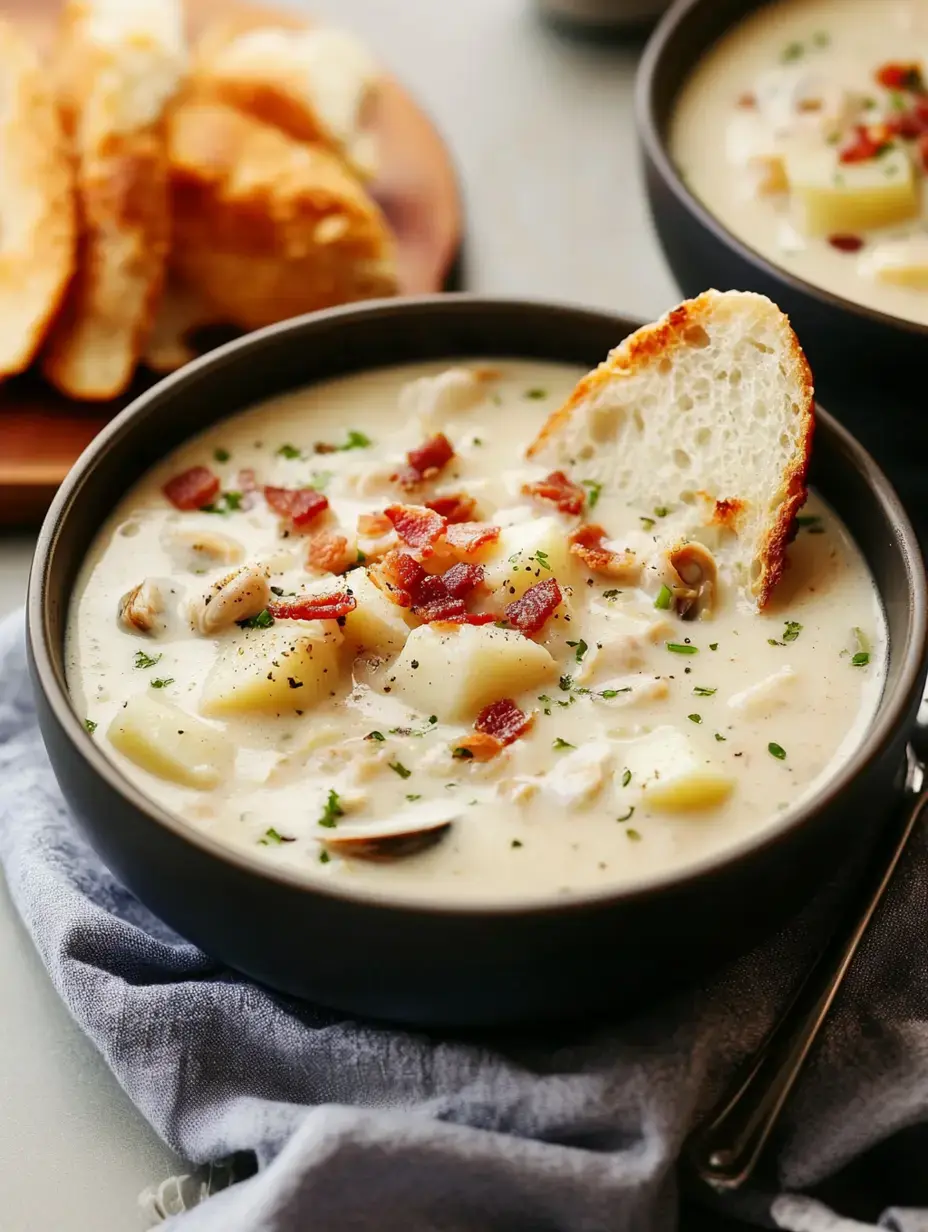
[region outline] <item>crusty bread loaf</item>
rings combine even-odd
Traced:
[[[76,225],[71,161],[52,88],[35,52],[11,24],[0,20],[0,254],[0,379],[21,372],[31,363],[59,307],[75,268]]]
[[[174,215],[172,266],[180,278],[207,301],[219,321],[251,329],[324,307],[396,292],[395,245],[382,213],[338,158],[325,148],[297,142],[277,130],[227,106],[193,99],[174,107],[168,123]]]
[[[147,339],[162,288],[170,238],[170,208],[164,115],[186,68],[180,0],[69,0],[65,12],[60,70],[63,109],[72,135],[77,171],[78,204],[82,230],[77,274],[43,358],[46,377],[68,396],[90,400],[111,398],[125,391]]]
[[[343,157],[355,173],[367,178],[376,172],[375,138],[365,122],[372,112],[380,76],[376,63],[359,41],[343,31],[323,26],[295,28],[275,23],[245,29],[229,21],[208,28],[199,44],[190,85],[195,94],[223,102],[277,128],[297,140],[321,144]]]
[[[812,374],[787,317],[766,297],[753,293],[709,291],[673,310],[657,323],[643,327],[620,344],[599,367],[582,380],[564,406],[553,414],[528,452],[531,457],[566,466],[583,461],[585,471],[644,511],[664,504],[691,504],[703,522],[724,528],[733,571],[745,596],[758,609],[764,608],[783,570],[785,548],[794,518],[806,497],[805,480],[814,424]]]

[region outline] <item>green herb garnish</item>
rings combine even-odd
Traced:
[[[695,686],[693,690],[694,695],[702,697],[711,697],[717,692],[717,688],[713,688],[701,686]]]
[[[653,511],[656,517],[660,518],[664,518],[668,515],[670,511],[669,507],[663,506],[657,506]]]
[[[703,720],[702,721],[702,716],[697,713],[692,713],[687,716],[690,721],[696,724],[701,724]]]
[[[599,501],[603,487],[603,483],[593,480],[588,479],[580,481],[588,490],[588,504],[590,510],[594,509]]]
[[[525,396],[527,399],[534,400],[540,400],[547,397],[547,390],[540,388],[532,388],[526,391]]]
[[[578,641],[568,641],[567,644],[569,648],[575,648],[575,655],[577,663],[581,663],[588,650],[588,645],[582,638]]]
[[[603,598],[604,598],[610,601],[617,599],[622,592],[618,589],[611,589],[603,592]]]
[[[458,746],[454,749],[452,755],[455,759],[464,760],[468,760],[473,759],[473,752],[465,747]]]
[[[698,648],[688,643],[683,643],[667,642],[665,644],[667,650],[673,653],[685,655],[692,655],[698,653]]]
[[[552,747],[554,750],[559,751],[565,749],[574,749],[576,746],[565,740],[559,737],[557,737],[553,742]]]
[[[270,627],[275,623],[274,618],[267,609],[264,609],[255,616],[236,622],[239,627],[244,629],[253,628],[265,629]]]
[[[538,700],[544,705],[544,714],[550,716],[552,712],[551,709],[551,698],[546,695],[539,695]]]
[[[783,50],[780,57],[782,63],[787,63],[794,62],[802,57],[805,51],[804,47],[799,41],[795,41],[788,44]]]
[[[767,641],[769,645],[776,647],[783,647],[786,643],[773,638],[768,638]]]
[[[290,460],[300,459],[303,455],[301,450],[289,443],[285,443],[278,448],[277,455]]]
[[[158,678],[150,682],[151,687],[157,689],[162,689],[174,683],[174,678]]]
[[[417,793],[406,794],[406,800],[410,802],[416,802],[422,798],[421,794]]]
[[[710,643],[709,646],[710,651],[717,651],[718,649],[718,643]]]
[[[626,834],[629,839],[633,841],[641,841],[642,836],[638,830],[633,828],[626,828]]]
[[[88,733],[93,734],[96,730],[98,725],[96,722],[89,719],[84,719],[84,727]]]
[[[565,675],[560,677],[559,682],[559,688],[563,691],[569,691],[573,685],[573,681],[571,677]]]
[[[134,664],[135,668],[142,669],[148,669],[154,666],[161,660],[162,656],[160,653],[154,656],[150,656],[140,649],[135,655]]]
[[[373,730],[363,738],[368,741],[379,742],[384,742],[386,738],[383,733],[378,730]]]
[[[633,815],[635,811],[635,806],[630,806],[626,813],[622,816],[616,820],[621,823],[626,821],[630,819]]]
[[[659,610],[668,610],[672,602],[672,590],[665,584],[663,584],[654,602],[654,607]]]
[[[523,843],[517,839],[513,839],[511,842],[511,847],[514,849],[518,849],[523,847]]]
[[[628,786],[631,780],[632,776],[631,770],[626,768],[623,773],[621,781],[622,788]]]
[[[330,855],[327,850],[323,849],[320,853],[319,858],[319,863],[326,864],[330,862]]]
[[[334,476],[334,472],[328,471],[313,471],[310,480],[304,487],[320,492],[324,492],[331,480]]]
[[[632,691],[632,686],[627,686],[619,689],[611,688],[602,690],[597,696],[607,700],[610,700],[621,694],[627,693]]]
[[[783,637],[785,643],[793,642],[798,638],[804,626],[796,621],[786,621]]]
[[[373,444],[372,440],[364,433],[356,430],[349,430],[346,442],[342,445],[337,447],[339,451],[350,451],[356,449],[368,448]]]
[[[856,652],[851,659],[851,666],[858,667],[867,666],[870,661],[870,654],[867,652]]]
[[[718,742],[727,742],[727,738],[721,735],[720,733],[716,732],[715,735],[715,740]]]
[[[208,505],[201,507],[202,512],[224,516],[240,510],[242,505],[243,493],[239,491],[228,491],[220,494],[218,500]]]
[[[344,809],[341,807],[339,795],[333,789],[329,789],[325,806],[317,824],[326,828],[335,828],[339,819],[344,815]]]
[[[551,567],[549,561],[549,555],[538,549],[530,559],[534,559],[543,568],[550,571]]]
[[[779,760],[786,760],[786,752],[780,745],[774,742],[770,742],[768,745],[768,752],[775,758]]]
[[[652,529],[655,525],[655,521],[653,518],[641,515],[640,519],[643,529],[648,530]]]
[[[228,450],[221,448],[216,448],[213,455],[216,462],[222,463],[229,462],[231,455]]]

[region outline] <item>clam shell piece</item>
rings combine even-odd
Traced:
[[[164,545],[180,568],[190,571],[221,565],[236,565],[243,559],[244,550],[241,544],[229,535],[211,529],[172,526],[163,537]]]
[[[700,543],[690,542],[671,549],[666,555],[666,572],[673,597],[674,610],[684,619],[689,620],[711,616],[715,603],[718,580],[717,565],[711,552]]]
[[[451,830],[454,819],[433,817],[417,819],[412,816],[394,819],[389,822],[365,827],[340,828],[321,840],[324,847],[333,855],[379,863],[386,863],[420,854],[441,842]]]
[[[159,587],[148,578],[121,597],[118,607],[118,622],[130,632],[149,634],[155,633],[163,627],[164,601]]]
[[[271,596],[268,580],[263,571],[253,566],[246,566],[215,583],[205,595],[194,603],[191,612],[191,618],[194,628],[205,636],[211,636],[239,621],[246,620],[258,615],[268,606]]]

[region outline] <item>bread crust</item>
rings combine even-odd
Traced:
[[[76,267],[76,221],[73,174],[69,151],[52,89],[32,47],[9,22],[0,21],[0,93],[3,97],[0,109],[0,162],[4,173],[0,191],[0,379],[20,373],[30,365],[46,336]]]
[[[740,292],[741,303],[777,312],[782,362],[799,394],[799,442],[782,474],[777,504],[766,522],[750,592],[758,610],[765,608],[784,570],[786,550],[796,515],[807,498],[806,481],[814,431],[814,389],[811,368],[787,317],[764,296]],[[550,416],[526,454],[530,458],[539,454],[563,431],[579,407],[610,383],[664,361],[678,348],[700,343],[700,335],[714,319],[721,302],[732,298],[712,289],[675,307],[659,321],[644,326],[620,343],[598,367],[582,378],[566,402]],[[727,500],[708,502],[707,522],[723,523],[735,530],[744,504],[733,492]]]
[[[128,388],[152,325],[163,286],[171,236],[169,181],[164,119],[167,98],[159,98],[164,82],[152,82],[152,104],[135,115],[130,93],[139,87],[130,39],[99,42],[91,34],[95,0],[72,0],[65,12],[59,75],[62,85],[63,108],[73,134],[81,240],[78,249],[78,270],[42,359],[45,376],[67,396],[84,400],[105,400],[119,395]],[[169,83],[174,52],[170,47],[158,48],[158,69]],[[177,55],[177,82],[183,66]]]
[[[291,316],[342,303],[396,293],[395,245],[382,213],[336,156],[322,147],[297,143],[275,129],[226,106],[192,98],[174,107],[168,124],[175,229],[172,266],[182,280],[206,300],[220,321],[251,330]]]

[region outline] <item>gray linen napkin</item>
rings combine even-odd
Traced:
[[[145,1117],[177,1153],[201,1166],[246,1151],[257,1159],[258,1173],[168,1221],[186,1232],[366,1232],[494,1232],[666,1232],[677,1225],[676,1162],[684,1136],[741,1059],[758,1044],[816,949],[835,904],[833,887],[792,927],[700,988],[627,1021],[493,1037],[443,1038],[361,1022],[272,993],[222,966],[174,934],[119,885],[79,835],[62,800],[39,737],[25,661],[21,614],[0,623],[0,855],[11,893],[59,994]],[[863,952],[787,1116],[777,1194],[746,1193],[727,1209],[758,1225],[814,1232],[874,1226],[880,1208],[864,1212],[865,1223],[837,1217],[826,1205],[801,1195],[899,1131],[928,1122],[928,946],[925,939],[928,842],[925,835],[900,875],[880,925]],[[928,1169],[922,1152],[912,1188],[897,1166],[895,1188],[880,1198],[885,1207],[928,1205]],[[880,1225],[908,1232],[928,1230],[928,1211],[887,1209]]]

